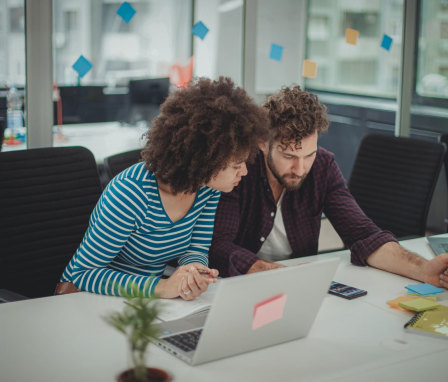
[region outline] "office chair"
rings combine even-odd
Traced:
[[[0,152],[2,149],[4,138],[5,122],[1,116],[0,119]]]
[[[60,147],[23,150],[22,151],[0,152],[0,288],[31,298],[52,295],[65,267],[77,249],[88,226],[90,215],[102,191],[94,157],[90,151],[81,147]]]
[[[448,151],[447,151],[444,158],[444,161],[445,175],[447,183],[447,188],[448,186]],[[442,134],[440,138],[440,141],[446,145],[448,148],[448,134]],[[448,233],[448,218],[445,218],[445,224],[447,224],[446,230]]]
[[[413,236],[423,236],[425,233],[427,216],[434,190],[442,165],[446,149],[444,144],[414,139],[372,134],[364,137],[359,148],[348,186],[355,199],[366,214],[370,218],[382,229],[391,231],[398,239]]]
[[[110,180],[114,177],[121,172],[132,165],[140,161],[141,155],[141,149],[133,150],[117,154],[104,158],[104,167],[110,182]]]
[[[4,132],[6,128],[7,122],[7,97],[0,97],[0,152],[1,150],[3,145],[4,139]]]

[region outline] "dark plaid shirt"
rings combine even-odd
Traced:
[[[281,205],[284,224],[289,243],[292,249],[292,258],[303,257],[317,254],[322,212],[326,215],[351,253],[351,262],[356,265],[367,265],[366,259],[369,255],[386,242],[397,241],[390,232],[380,230],[362,211],[348,190],[344,179],[334,159],[334,155],[319,146],[314,164],[302,186],[299,190],[285,192]],[[261,151],[255,162],[248,166],[248,174],[231,193],[222,193],[216,214],[214,233],[209,255],[209,266],[219,270],[221,276],[232,276],[246,273],[258,258],[256,254],[272,229],[277,208],[267,178],[265,164]]]

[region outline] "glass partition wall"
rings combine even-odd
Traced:
[[[310,0],[308,11],[307,44],[307,58],[316,62],[318,66],[318,75],[314,78],[307,78],[305,83],[308,88],[325,91],[390,98],[396,98],[399,78],[402,34],[403,6],[403,0],[380,0],[358,1],[336,0]],[[347,44],[345,37],[347,27],[360,32],[356,44]],[[384,34],[393,40],[389,49],[384,49],[381,45]]]
[[[25,51],[25,25],[24,0],[0,0],[0,116],[0,149],[5,150],[13,150],[26,148],[26,126],[24,97],[26,84]]]
[[[54,145],[59,146],[78,144],[88,147],[94,154],[99,164],[106,156],[138,148],[144,144],[143,135],[149,127],[152,119],[158,114],[159,106],[167,96],[171,88],[179,84],[178,68],[186,64],[191,56],[191,34],[192,0],[144,0],[127,2],[112,0],[53,0],[53,49],[55,122]]]
[[[129,95],[129,81],[169,78],[171,90],[177,86],[185,84],[192,75],[216,78],[221,75],[230,76],[259,102],[285,85],[300,84],[311,90],[335,95],[368,96],[372,99],[396,100],[399,79],[404,5],[404,0],[286,0],[279,2],[263,0],[140,0],[126,2],[119,0],[52,0],[53,30],[53,61],[54,145],[90,143],[92,131],[86,124],[115,123],[115,132],[122,133],[130,126],[148,127],[154,112],[147,118],[133,113],[134,106]],[[0,95],[0,122],[9,139],[2,149],[25,148],[26,118],[23,97],[26,83],[25,56],[25,0],[0,0]],[[419,33],[416,62],[415,94],[417,103],[439,101],[435,106],[446,108],[448,67],[446,63],[448,12],[447,0],[418,1],[419,29],[408,33]],[[303,59],[317,62],[317,75],[313,78],[304,78],[302,73]],[[355,28],[359,33],[357,44],[352,46],[345,41],[346,28]],[[208,33],[201,38],[192,34],[192,26],[200,21],[206,25]],[[391,39],[390,49],[384,49],[380,43],[385,34]],[[135,141],[135,135],[122,136],[122,142]],[[13,134],[9,130],[6,116],[8,107]],[[109,131],[111,140],[119,139]],[[127,3],[132,9],[121,9]],[[254,76],[249,87],[248,76]],[[75,124],[79,127],[75,130],[68,129]]]
[[[435,98],[444,100],[448,99],[448,1],[442,0],[434,0],[432,1],[422,1],[420,5],[419,26],[418,57],[416,87],[416,92],[418,96]]]

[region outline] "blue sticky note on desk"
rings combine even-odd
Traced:
[[[280,61],[282,60],[283,50],[284,49],[283,46],[276,44],[272,43],[271,46],[270,52],[270,56],[269,57],[274,60]]]
[[[126,23],[129,23],[131,19],[132,19],[136,12],[136,11],[129,2],[125,1],[121,5],[116,12]]]
[[[78,74],[81,78],[90,71],[93,66],[90,61],[86,59],[82,54],[77,60],[72,66],[72,67]]]
[[[381,43],[381,47],[388,51],[390,50],[392,42],[393,41],[391,37],[385,34],[384,33],[383,38]]]
[[[209,30],[202,21],[200,21],[195,24],[194,25],[192,31],[193,35],[195,35],[202,39],[203,40],[208,32]]]
[[[428,295],[442,293],[446,291],[442,289],[426,283],[422,284],[409,285],[405,287],[405,288],[414,293],[417,293],[424,296],[424,295]]]

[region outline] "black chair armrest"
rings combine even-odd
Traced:
[[[9,302],[25,300],[30,299],[27,297],[14,292],[10,291],[6,289],[0,289],[0,302]]]

